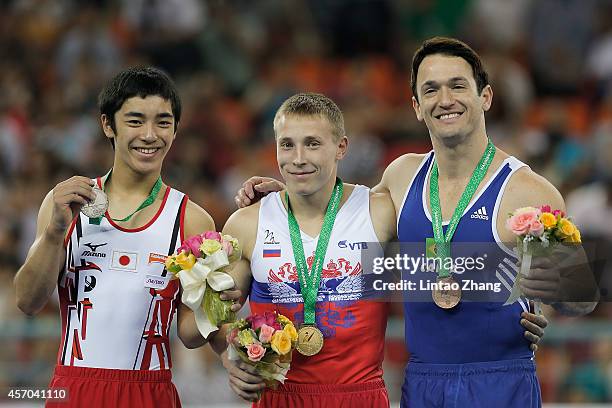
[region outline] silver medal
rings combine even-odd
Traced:
[[[93,190],[96,199],[82,206],[81,211],[84,215],[90,218],[98,218],[104,215],[108,208],[108,198],[106,194],[101,189],[94,185]]]

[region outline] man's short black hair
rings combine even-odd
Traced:
[[[412,60],[411,85],[413,95],[418,102],[418,96],[416,86],[417,76],[420,65],[425,58],[430,55],[440,54],[448,56],[463,58],[471,67],[476,84],[478,93],[481,94],[482,91],[489,82],[488,75],[479,56],[473,49],[463,42],[454,38],[442,37],[433,37],[423,42],[421,46],[415,53]]]
[[[181,102],[175,85],[168,75],[159,69],[154,67],[133,67],[125,70],[116,75],[99,94],[98,103],[101,114],[107,116],[111,128],[116,134],[115,113],[120,110],[125,101],[130,98],[135,97],[159,96],[164,99],[170,101],[174,120],[174,131],[176,131],[181,115]],[[114,139],[110,140],[114,149]]]

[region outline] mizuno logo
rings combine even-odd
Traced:
[[[487,213],[486,208],[487,207],[483,206],[481,208],[471,214],[471,218],[474,219],[489,220],[489,217]]]
[[[107,254],[103,253],[95,252],[86,250],[82,253],[83,258],[84,257],[92,257],[105,258]]]
[[[107,245],[107,243],[99,244],[95,245],[91,243],[87,243],[83,245],[91,249],[91,251],[96,252],[99,247]]]

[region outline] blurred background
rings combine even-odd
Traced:
[[[488,134],[499,147],[518,157],[555,184],[565,197],[570,214],[595,246],[596,272],[608,271],[612,237],[612,0],[209,0],[117,0],[113,1],[39,0],[1,0],[0,5],[0,280],[0,388],[47,385],[56,356],[60,331],[58,306],[53,300],[35,319],[27,318],[16,308],[11,281],[34,238],[37,211],[44,196],[57,183],[76,174],[94,177],[106,173],[112,162],[112,149],[100,130],[97,95],[104,83],[120,69],[135,65],[157,65],[172,75],[180,90],[184,111],[175,145],[165,161],[164,181],[185,192],[213,216],[219,230],[235,207],[232,199],[241,182],[251,175],[277,175],[271,118],[283,99],[299,91],[317,91],[332,97],[344,111],[350,146],[348,157],[340,164],[343,179],[372,186],[378,182],[385,166],[402,153],[430,151],[428,131],[416,119],[411,106],[409,77],[411,56],[423,39],[436,35],[455,36],[469,43],[482,57],[489,72],[494,92],[493,109],[486,115]],[[559,317],[546,310],[551,323],[536,358],[545,403],[612,403],[612,306],[602,302],[591,315],[577,319]],[[185,406],[236,404],[223,369],[208,347],[188,351],[174,338],[174,378]],[[397,401],[406,358],[400,315],[389,320],[385,364],[387,387],[392,398]],[[9,402],[3,390],[0,401]]]

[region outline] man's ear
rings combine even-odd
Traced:
[[[348,148],[348,139],[345,135],[339,139],[337,146],[339,146],[338,147],[336,155],[336,160],[342,160],[345,156],[347,152]]]
[[[103,131],[106,137],[110,139],[114,139],[115,137],[115,133],[113,129],[112,130],[111,122],[109,118],[106,114],[102,114],[100,118],[101,118],[101,123]]]
[[[177,122],[175,126],[174,134],[173,136],[173,140],[175,140],[178,132],[178,129],[180,122]]]
[[[420,105],[417,99],[413,95],[412,100],[412,102],[413,108],[416,114],[418,121],[422,121],[423,119],[423,117],[421,113]]]
[[[492,88],[490,85],[486,85],[483,89],[480,96],[482,99],[482,104],[483,102],[482,108],[485,112],[489,110],[491,106],[492,102],[493,94]]]

